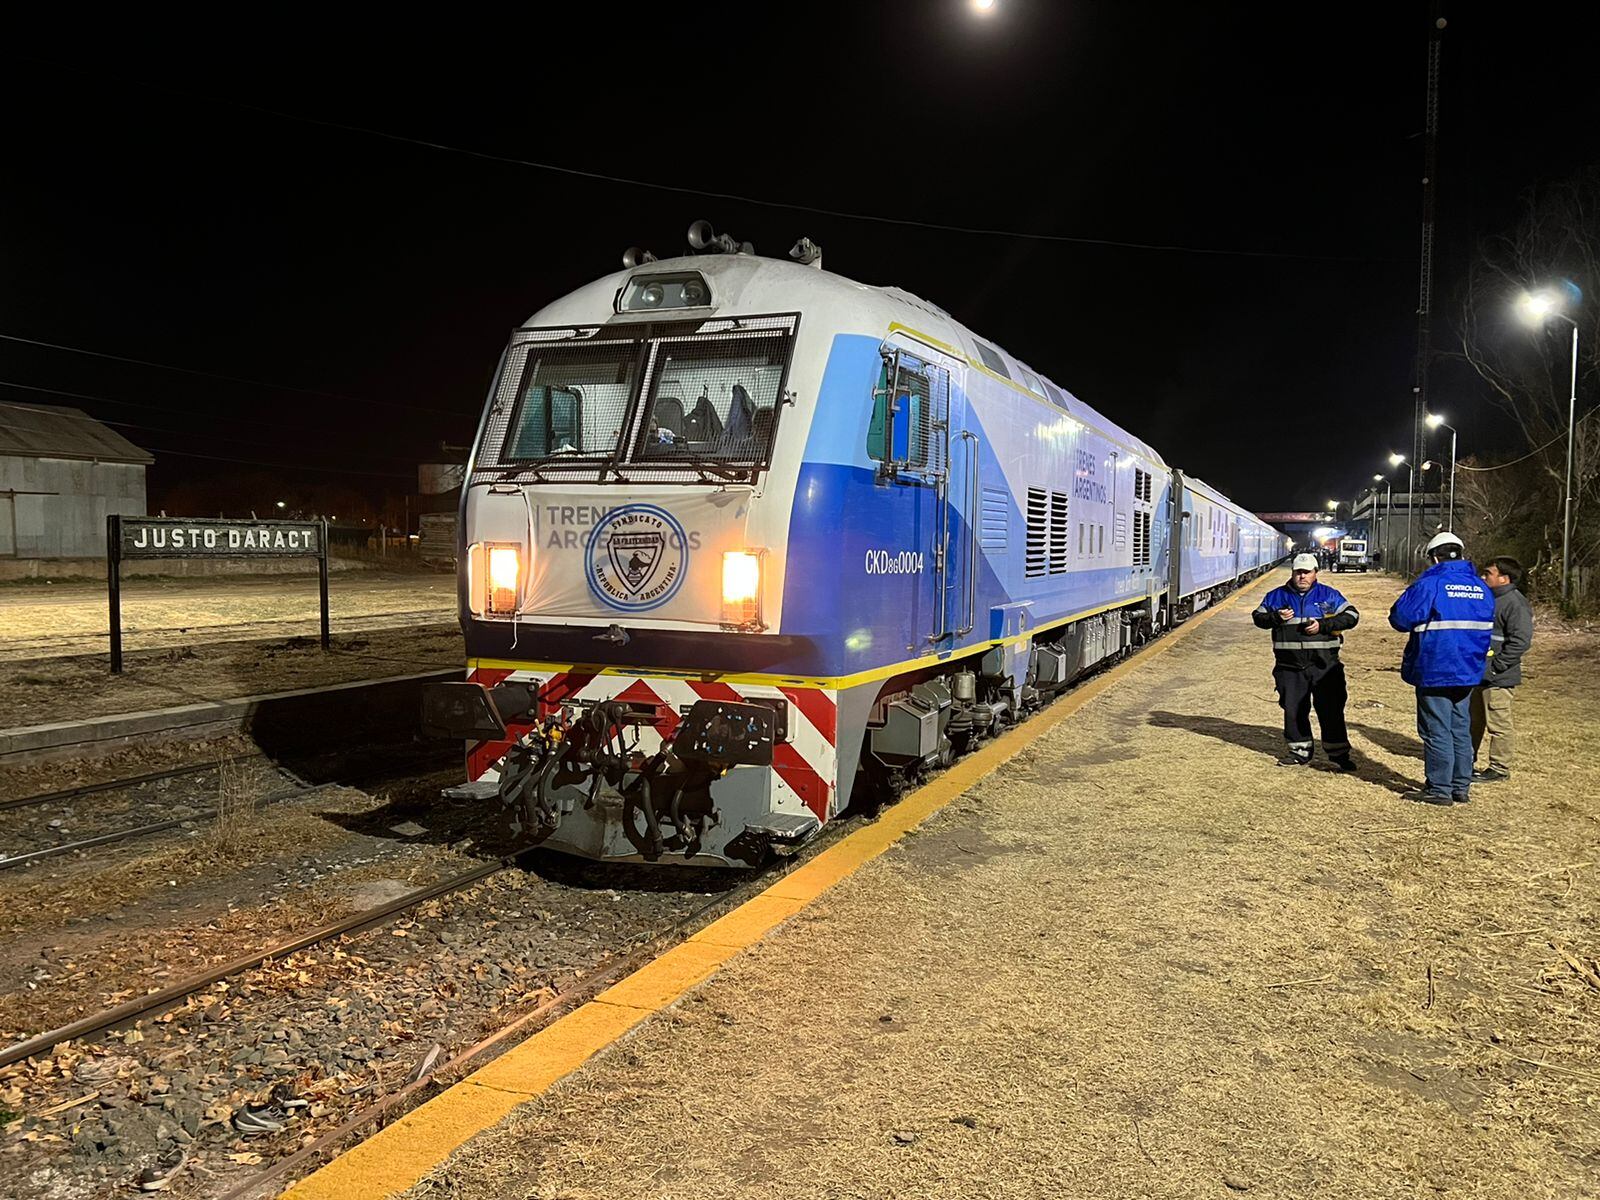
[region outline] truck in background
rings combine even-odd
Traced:
[[[1358,570],[1364,573],[1368,571],[1370,564],[1366,540],[1346,537],[1339,542],[1334,568],[1336,572]]]

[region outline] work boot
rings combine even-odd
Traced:
[[[1424,788],[1405,793],[1402,798],[1414,802],[1420,802],[1440,806],[1451,806],[1454,802],[1453,796],[1449,793],[1434,792]]]
[[[1472,782],[1477,783],[1488,783],[1508,781],[1511,773],[1491,766],[1482,770],[1474,770],[1472,774]]]

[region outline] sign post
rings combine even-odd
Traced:
[[[327,521],[235,521],[231,520],[136,517],[113,514],[107,517],[107,577],[110,632],[110,670],[114,675],[122,672],[122,638],[120,600],[120,572],[124,560],[173,558],[246,559],[313,557],[318,560],[321,646],[330,649],[328,585]]]
[[[320,623],[321,647],[325,652],[330,649],[328,583],[327,522],[324,518],[320,523],[320,552],[318,556],[319,574]]]
[[[107,543],[107,571],[110,649],[110,669],[112,674],[120,674],[122,670],[122,649],[120,601],[121,527],[121,514],[109,514],[108,518]]]

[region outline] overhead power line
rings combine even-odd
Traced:
[[[186,416],[196,419],[218,419],[228,424],[245,424],[273,428],[295,427],[326,433],[325,427],[314,427],[293,423],[275,422],[220,412],[214,409],[196,413],[189,410],[154,404],[116,399],[99,395],[4,380],[0,380],[0,386],[43,394],[123,407],[128,407]]]
[[[1480,467],[1457,463],[1459,469],[1467,471],[1484,472],[1499,470],[1518,464],[1543,452],[1557,443],[1566,439],[1567,433],[1557,435],[1545,443],[1516,459],[1486,467]],[[1577,418],[1575,424],[1580,424],[1598,410],[1592,409]]]
[[[61,413],[62,416],[114,427],[157,433],[176,433],[198,437],[208,442],[218,441],[260,446],[260,439],[245,439],[213,433],[159,426],[154,426],[79,413]],[[411,458],[379,454],[364,450],[359,452],[359,458],[390,462],[409,463],[416,461]],[[39,406],[0,401],[0,408],[16,411],[37,411]],[[275,445],[268,448],[288,450],[292,447]],[[0,386],[14,386],[1,379]],[[16,425],[6,425],[5,428],[24,428]]]
[[[507,165],[519,166],[594,181],[851,220],[950,233],[1159,252],[1251,258],[1393,265],[1394,260],[1370,257],[1200,246],[1049,233],[929,221],[915,218],[833,208],[582,169],[559,164],[474,149],[371,127],[290,112],[207,93],[197,93],[131,78],[138,86],[191,100],[219,101],[240,109],[277,118]]]
[[[158,369],[327,399],[335,399],[393,409],[404,409],[441,415],[458,416],[469,415],[450,410],[410,404],[398,401],[382,401],[245,377],[241,377],[171,364],[133,358],[85,348],[0,333],[1,340]]]
[[[206,460],[272,468],[290,471],[310,471],[343,475],[356,475],[386,478],[414,480],[415,476],[411,473],[370,471],[348,468],[327,467],[301,463],[285,463],[251,459],[211,455],[152,446],[144,447],[155,454],[162,454]]]

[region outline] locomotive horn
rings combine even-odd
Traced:
[[[647,263],[658,261],[657,256],[651,252],[637,247],[629,247],[624,252],[622,259],[624,268],[630,270]]]
[[[687,232],[687,239],[692,250],[697,253],[754,254],[754,248],[751,243],[736,241],[730,234],[716,234],[708,221],[699,220],[692,223]]]
[[[687,239],[691,248],[697,253],[725,251],[726,247],[722,243],[731,239],[719,239],[708,221],[696,220],[688,228]]]

